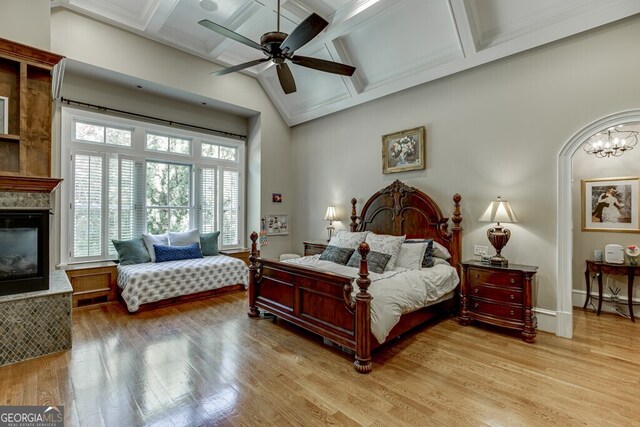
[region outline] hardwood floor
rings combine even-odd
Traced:
[[[516,336],[477,327],[462,327],[452,318],[422,329],[374,353],[372,374],[360,375],[351,368],[351,356],[322,344],[317,338],[284,323],[263,319],[256,320],[246,317],[246,293],[242,292],[132,315],[117,303],[73,311],[73,350],[7,366],[0,367],[0,405],[64,404],[67,426],[200,425],[425,425],[639,425],[640,347],[639,325],[618,316],[575,310],[575,337],[571,341],[540,332],[535,344],[526,344]]]

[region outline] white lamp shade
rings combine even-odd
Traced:
[[[509,223],[514,223],[518,222],[515,214],[509,205],[508,201],[502,200],[499,196],[496,200],[491,202],[486,210],[483,214],[479,219],[479,221],[486,222]]]
[[[327,221],[336,221],[338,220],[335,208],[333,205],[329,205],[331,206],[328,206],[327,210],[323,219]]]

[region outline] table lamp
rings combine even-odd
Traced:
[[[501,255],[501,250],[507,243],[511,235],[510,230],[504,228],[500,223],[516,223],[517,219],[508,202],[501,199],[499,195],[496,200],[491,202],[488,207],[479,220],[485,222],[497,222],[496,226],[490,228],[487,232],[488,239],[496,251],[496,255],[490,258],[490,263],[504,266],[508,266],[508,260]]]
[[[326,211],[325,215],[323,219],[326,221],[329,221],[329,226],[327,227],[329,238],[330,241],[331,239],[333,230],[336,228],[332,226],[332,222],[338,220],[338,218],[336,214],[335,208],[333,205],[329,205]]]

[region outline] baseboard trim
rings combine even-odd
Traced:
[[[582,308],[586,297],[586,290],[581,290],[573,289],[572,296],[572,303],[574,307]],[[603,292],[603,298],[602,311],[613,313],[617,313],[616,309],[615,311],[616,304],[610,302],[611,294]],[[596,290],[596,292],[591,292],[593,306],[586,306],[589,308],[596,309],[597,307],[598,294]],[[620,296],[618,304],[627,307],[628,301],[627,296]],[[635,303],[640,303],[640,299],[634,298],[631,300]]]
[[[551,310],[533,307],[533,311],[537,319],[537,328],[538,330],[552,333],[556,333],[556,312]]]

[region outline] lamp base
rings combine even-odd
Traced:
[[[497,255],[495,256],[494,256],[489,259],[489,263],[492,265],[508,266],[508,259],[504,258],[503,256]]]

